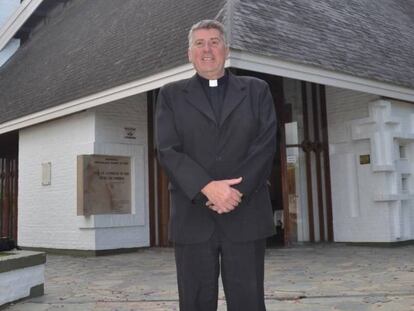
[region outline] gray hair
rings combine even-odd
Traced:
[[[218,21],[214,20],[200,20],[202,21],[198,22],[192,26],[189,32],[188,36],[188,40],[189,48],[191,47],[193,39],[193,32],[200,29],[214,29],[218,30],[220,34],[225,45],[226,46],[228,46],[227,36],[225,30],[224,25]]]

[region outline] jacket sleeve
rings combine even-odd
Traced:
[[[277,145],[276,144],[277,125],[274,104],[268,85],[266,85],[260,93],[258,105],[259,105],[259,127],[257,135],[251,143],[246,156],[242,162],[237,167],[231,176],[238,177],[243,177],[242,183],[232,186],[240,191],[245,199],[249,198],[251,194],[258,190],[267,180],[270,174]]]
[[[161,88],[157,99],[156,118],[156,138],[158,153],[158,159],[165,170],[173,185],[179,187],[190,200],[196,198],[202,188],[211,181],[213,180],[204,169],[187,154],[183,150],[183,143],[177,130],[172,103],[169,99],[165,88]]]

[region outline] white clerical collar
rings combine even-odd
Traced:
[[[217,87],[218,85],[218,80],[209,80],[209,87]]]

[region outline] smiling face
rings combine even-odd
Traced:
[[[218,79],[224,75],[224,65],[229,51],[218,29],[210,28],[212,29],[199,29],[194,31],[192,35],[192,39],[190,47],[188,51],[189,62],[190,61],[199,75],[207,79]]]

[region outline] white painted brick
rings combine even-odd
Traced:
[[[18,228],[18,242],[21,246],[72,249],[93,249],[95,240],[94,232],[81,232],[76,225],[76,155],[93,153],[94,131],[94,114],[90,112],[84,112],[21,130],[19,136],[19,167]],[[51,162],[51,186],[41,186],[41,166],[42,162]]]
[[[95,154],[102,154],[131,156],[134,171],[132,185],[133,189],[132,194],[132,215],[123,215],[119,217],[117,223],[120,224],[116,227],[100,228],[96,230],[96,238],[95,245],[98,250],[103,249],[136,247],[149,246],[148,175],[148,166],[147,117],[146,94],[130,97],[117,102],[104,105],[95,109],[96,113],[96,129]],[[100,223],[113,223],[116,215],[100,215]],[[125,128],[135,128],[135,139],[131,139],[125,138]],[[132,221],[135,225],[131,226]]]
[[[91,250],[146,246],[149,242],[147,175],[147,132],[146,99],[145,94],[133,97],[76,114],[21,130],[19,140],[19,189],[18,242],[20,246],[66,249]],[[102,227],[103,223],[112,223],[111,215],[100,215],[96,221],[92,217],[77,216],[76,195],[76,159],[79,154],[122,154],[132,156],[135,170],[132,183],[137,187],[133,189],[134,202],[133,215],[122,215],[116,226]],[[41,186],[41,166],[42,162],[51,162],[51,186]],[[136,140],[124,139],[124,126],[136,128]]]
[[[378,242],[383,241],[389,233],[387,229],[388,227],[388,219],[387,215],[377,215],[377,220],[383,229],[384,235],[377,231],[373,232],[369,225],[373,219],[370,215],[374,208],[368,199],[365,194],[369,185],[361,184],[361,179],[364,180],[365,168],[359,169],[359,161],[358,154],[370,153],[369,144],[360,141],[358,146],[352,145],[350,122],[356,119],[368,117],[368,103],[378,98],[377,96],[354,91],[331,87],[326,87],[327,110],[329,141],[330,146],[333,216],[334,235],[335,241],[342,242],[373,242],[379,239]]]
[[[375,199],[379,195],[395,194],[401,197],[401,171],[410,170],[410,174],[414,172],[412,166],[404,163],[398,164],[396,157],[398,144],[394,143],[391,135],[399,131],[407,134],[412,133],[412,117],[414,113],[414,105],[408,103],[394,102],[375,102],[379,96],[330,87],[326,87],[331,164],[332,194],[335,241],[344,242],[389,242],[412,239],[414,224],[412,217],[412,200],[406,201],[379,201]],[[352,139],[352,128],[370,120],[373,112],[369,113],[369,106],[371,102],[385,104],[384,109],[378,110],[387,113],[385,109],[390,109],[390,116],[396,125],[387,125],[387,128],[374,128],[376,134],[370,140],[368,132],[372,126],[370,122],[362,131],[359,140]],[[361,154],[370,154],[372,164],[362,165],[358,162]],[[389,172],[376,171],[375,164],[382,165],[390,165],[394,168]],[[346,164],[341,156],[346,154],[355,157],[354,165]],[[350,183],[346,180],[356,171],[356,179],[354,183]],[[409,145],[407,153],[412,153],[411,149],[414,144]],[[351,198],[358,198],[357,207]]]

